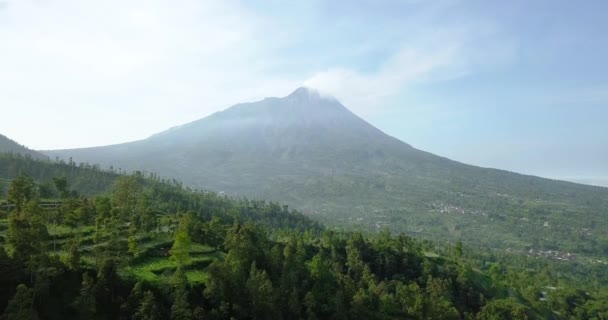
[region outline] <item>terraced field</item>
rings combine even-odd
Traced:
[[[173,261],[167,256],[154,256],[140,261],[121,270],[121,276],[133,278],[139,281],[144,281],[152,283],[158,283],[170,280],[177,267],[177,263]],[[191,283],[203,283],[207,278],[206,267],[214,260],[222,257],[223,253],[212,248],[201,244],[193,244],[190,251],[192,258],[186,269],[186,275]]]
[[[170,281],[177,268],[177,263],[171,260],[168,253],[173,241],[170,236],[161,234],[153,237],[147,236],[141,239],[139,258],[132,259],[130,263],[119,270],[119,275],[125,278],[157,284]],[[74,229],[64,225],[56,225],[52,224],[47,227],[49,234],[49,245],[53,253],[63,259],[68,256],[64,246],[74,233],[79,234],[82,243],[81,258],[83,265],[94,268],[95,262],[93,250],[94,227],[90,226]],[[191,261],[186,267],[186,275],[190,283],[204,283],[208,275],[206,271],[207,266],[214,260],[222,257],[224,253],[203,244],[193,243],[190,248]],[[8,219],[3,217],[0,221],[0,246],[6,242],[6,234],[8,226]]]

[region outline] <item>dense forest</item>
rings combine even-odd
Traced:
[[[0,204],[0,309],[4,319],[342,319],[608,319],[605,264],[601,269],[587,264],[578,266],[468,246],[418,240],[404,234],[392,234],[388,229],[372,234],[327,228],[296,211],[274,202],[232,198],[216,193],[185,188],[177,181],[166,181],[153,174],[138,172],[127,175],[119,171],[102,171],[90,165],[35,160],[30,157],[0,154],[0,186],[4,200]]]

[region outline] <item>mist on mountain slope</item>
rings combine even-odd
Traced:
[[[594,233],[594,238],[579,240],[579,234],[585,230],[600,230],[605,223],[597,223],[608,214],[608,189],[528,176],[500,170],[470,166],[422,151],[384,133],[351,112],[338,101],[306,88],[299,88],[286,97],[239,104],[210,116],[160,133],[143,140],[110,146],[45,152],[50,157],[92,163],[127,171],[142,170],[155,172],[164,177],[177,179],[193,188],[218,191],[233,196],[284,202],[333,226],[377,230],[384,227],[440,239],[456,239],[497,247],[549,247],[574,251],[578,250],[601,251],[601,233]],[[581,242],[589,241],[588,245],[579,246]]]

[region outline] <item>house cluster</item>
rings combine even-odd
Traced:
[[[444,214],[457,214],[466,215],[464,214],[473,215],[478,215],[487,216],[488,214],[484,212],[477,210],[472,210],[457,206],[445,204],[443,203],[434,203],[432,204],[434,212],[435,211]]]
[[[562,252],[554,250],[540,250],[530,249],[527,251],[527,255],[533,257],[539,257],[547,259],[559,260],[564,261],[571,261],[576,260],[576,254],[571,253],[567,252]]]

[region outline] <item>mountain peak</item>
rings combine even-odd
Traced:
[[[310,101],[329,100],[335,100],[333,97],[324,95],[317,90],[313,88],[303,86],[298,88],[285,98],[296,100],[305,101],[312,102]]]

